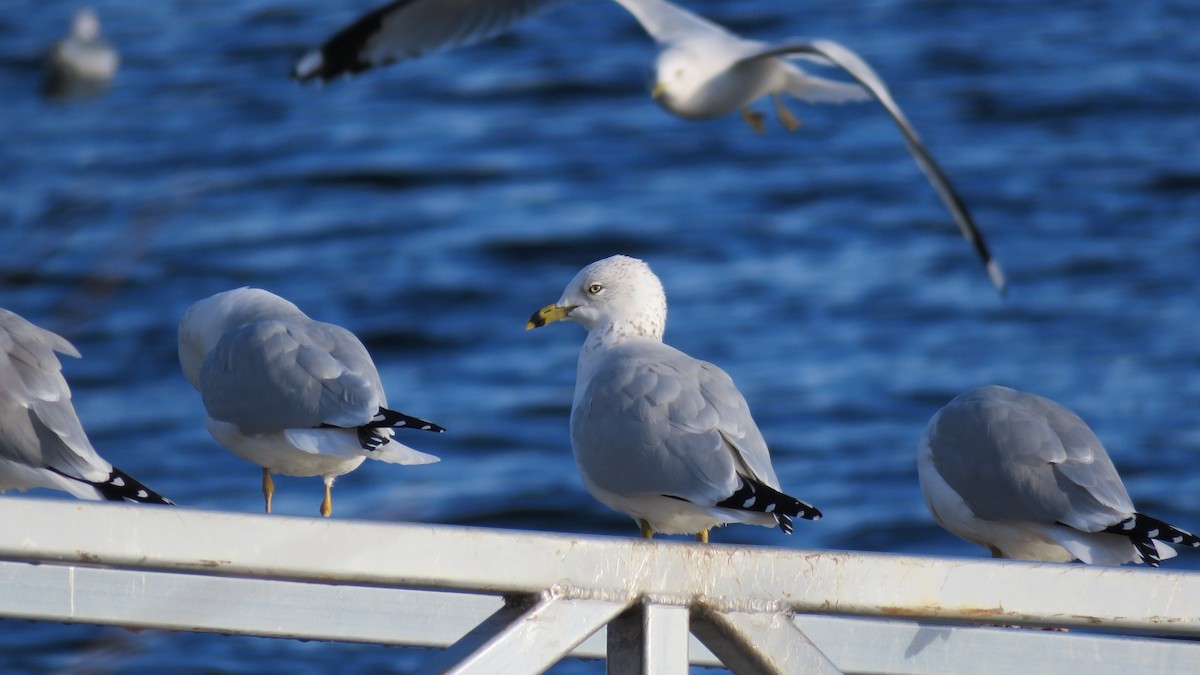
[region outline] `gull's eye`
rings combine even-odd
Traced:
[[[599,294],[603,290],[603,286],[598,283],[594,283],[587,288],[587,293],[594,295]]]
[[[675,78],[677,79],[681,79],[683,78],[685,73],[684,69],[677,69],[674,73]]]

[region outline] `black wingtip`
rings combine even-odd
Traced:
[[[380,407],[374,421],[364,426],[368,428],[407,428],[438,433],[443,433],[447,430],[438,424],[397,411]]]
[[[376,66],[384,65],[391,60],[374,62],[363,58],[364,51],[381,30],[384,18],[408,4],[412,0],[395,0],[366,13],[341,29],[320,46],[305,53],[298,59],[292,70],[292,77],[302,83],[317,80],[323,83],[348,75],[355,75]]]
[[[1155,518],[1139,513],[1135,514],[1101,531],[1128,537],[1137,550],[1144,563],[1151,567],[1159,567],[1160,557],[1155,540],[1174,545],[1194,547],[1200,547],[1200,537]]]
[[[791,534],[793,530],[793,518],[797,517],[809,520],[819,520],[823,515],[816,507],[781,492],[757,480],[739,476],[741,483],[738,489],[726,499],[716,504],[717,507],[770,514],[774,517],[781,530],[786,534]]]
[[[105,500],[112,501],[123,501],[127,500],[139,503],[174,505],[174,502],[151,489],[114,466],[109,476],[104,482],[96,483],[91,483]]]

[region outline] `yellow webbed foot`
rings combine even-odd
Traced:
[[[765,132],[764,116],[760,113],[749,108],[741,108],[740,111],[743,119],[754,132],[761,134]]]
[[[786,107],[781,97],[777,94],[772,95],[774,103],[777,117],[789,132],[794,132],[802,126],[802,122]]]
[[[640,527],[641,537],[648,540],[653,538],[654,531],[646,520],[636,519]]]
[[[262,489],[265,501],[265,512],[270,514],[272,510],[272,499],[274,491],[273,481],[269,470],[263,467],[262,472]]]
[[[320,513],[322,516],[327,518],[331,516],[332,510],[331,485],[332,484],[326,483],[325,488],[324,498],[320,506]]]

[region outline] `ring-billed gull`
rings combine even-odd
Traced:
[[[71,343],[57,334],[36,326],[9,310],[0,309],[0,492],[11,489],[47,488],[65,491],[81,499],[121,501],[127,499],[138,502],[167,504],[171,502],[100,457],[89,441],[71,404],[71,394],[55,352],[79,358],[79,353]]]
[[[839,103],[874,98],[883,106],[901,132],[908,149],[971,246],[982,261],[994,286],[1003,294],[1007,285],[1004,274],[961,197],[893,98],[886,84],[862,58],[844,46],[829,40],[798,40],[777,44],[745,39],[710,21],[663,0],[615,0],[630,12],[659,46],[652,96],[668,111],[688,119],[712,119],[740,110],[749,124],[759,132],[763,129],[762,116],[749,107],[756,100],[770,95],[779,120],[792,131],[800,124],[783,104],[783,93],[810,103]],[[317,79],[323,81],[485,39],[507,30],[512,24],[541,9],[558,4],[559,0],[464,0],[453,2],[430,0],[397,0],[369,12],[342,29],[319,47],[304,54],[295,64],[292,76],[303,81]],[[794,59],[805,59],[844,70],[859,84],[843,83],[814,76],[799,68]]]
[[[54,44],[49,53],[46,90],[54,95],[90,92],[101,89],[114,77],[119,67],[120,59],[116,50],[100,33],[100,23],[96,12],[88,7],[80,10],[75,14],[68,35]]]
[[[635,519],[646,539],[654,534],[696,534],[699,541],[706,541],[710,527],[737,522],[792,530],[792,517],[816,519],[822,514],[814,507],[781,492],[765,442],[752,417],[745,400],[725,371],[662,343],[667,308],[663,286],[644,261],[624,256],[613,256],[588,265],[570,282],[559,301],[534,313],[527,324],[527,330],[561,320],[575,321],[589,331],[578,360],[576,387],[570,422],[572,449],[585,487],[600,502]]]
[[[1167,543],[1200,547],[1199,537],[1136,511],[1109,456],[1091,429],[1073,412],[1047,398],[998,386],[987,386],[961,394],[933,416],[918,451],[919,479],[928,507],[939,524],[957,536],[988,549],[994,557],[1062,562],[1077,560],[1087,563],[1110,565],[1141,561],[1156,567],[1160,561],[1177,554]]]
[[[241,288],[213,295],[192,305],[182,318],[179,329],[179,357],[184,374],[202,396],[207,415],[206,424],[213,437],[240,458],[261,466],[266,510],[270,514],[273,490],[272,473],[294,476],[323,476],[325,491],[319,512],[328,518],[332,511],[331,488],[335,478],[354,470],[367,458],[398,464],[424,464],[439,461],[437,457],[407,447],[394,439],[395,429],[406,428],[443,432],[440,426],[387,408],[387,400],[376,368],[364,345],[344,327],[312,320],[290,302],[263,289]]]

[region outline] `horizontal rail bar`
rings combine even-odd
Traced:
[[[244,635],[442,648],[450,646],[502,606],[501,597],[461,593],[304,583],[58,565],[0,562],[0,615],[7,618]],[[1186,672],[1200,661],[1200,642],[1116,637],[1083,634],[930,624],[907,621],[800,615],[794,620],[805,635],[845,672],[892,673],[903,675],[973,672],[984,662],[992,672],[1028,672],[1032,662],[1043,675],[1126,675],[1130,672]],[[605,658],[605,634],[603,630],[572,652],[575,657],[599,659]],[[691,664],[716,667],[721,663],[693,638],[689,648]]]
[[[444,648],[451,645],[503,605],[501,597],[462,593],[293,582],[161,572],[134,571],[85,566],[0,562],[0,616],[8,618],[275,637]],[[845,672],[917,674],[974,672],[985,662],[991,672],[1029,672],[1030,662],[1044,675],[1125,675],[1130,672],[1188,672],[1200,659],[1200,642],[1118,637],[1083,634],[918,623],[910,621],[800,615],[794,618],[800,630]],[[572,656],[597,659],[606,657],[604,630],[575,649]],[[689,648],[691,664],[706,666],[721,665],[694,637]]]
[[[80,563],[163,571],[184,571],[301,581],[499,593],[529,593],[555,588],[565,596],[617,600],[649,596],[657,602],[684,604],[701,597],[722,611],[794,611],[867,616],[1093,628],[1200,637],[1200,574],[1154,570],[745,547],[405,524],[389,524],[46,500],[0,498],[5,533],[0,538],[0,559],[37,562]]]

